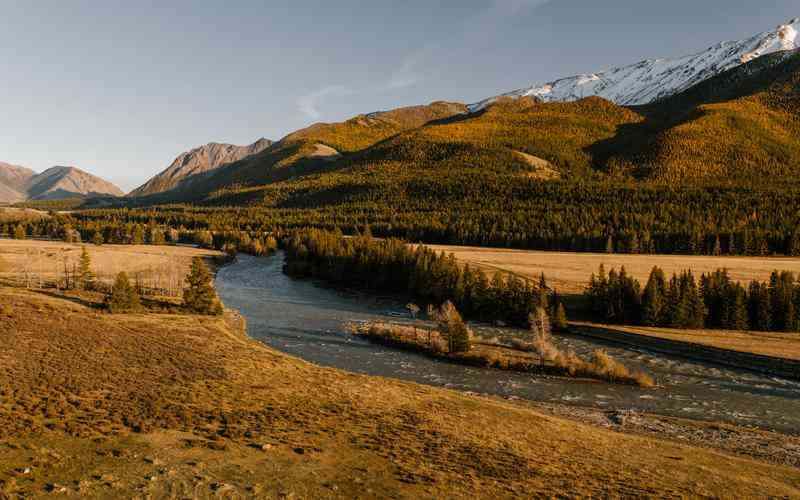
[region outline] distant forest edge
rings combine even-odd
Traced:
[[[429,191],[430,196],[396,204],[382,200],[358,200],[315,208],[201,207],[174,205],[135,209],[94,209],[63,213],[52,211],[53,216],[37,221],[22,222],[28,236],[47,235],[59,238],[65,225],[79,231],[84,241],[90,241],[100,232],[108,243],[127,243],[135,225],[192,230],[205,230],[218,234],[232,231],[279,236],[295,229],[310,227],[353,234],[367,226],[376,237],[396,237],[412,242],[500,247],[551,251],[709,255],[800,255],[800,189],[794,188],[671,187],[636,184],[553,182],[512,183],[497,179],[479,184],[464,176],[461,182],[442,185],[426,183],[418,187]],[[11,234],[16,224],[0,220],[0,233]],[[54,210],[51,205],[31,205]]]

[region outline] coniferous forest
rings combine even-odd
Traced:
[[[209,231],[217,238],[226,233],[246,233],[252,237],[270,234],[277,238],[295,229],[308,227],[352,233],[368,224],[376,237],[393,237],[415,242],[585,252],[733,255],[800,255],[800,191],[788,188],[676,187],[648,184],[625,185],[608,182],[545,182],[468,174],[438,183],[433,176],[405,189],[363,190],[344,185],[331,188],[328,200],[318,199],[300,204],[300,200],[276,207],[195,207],[175,205],[135,209],[89,209],[21,223],[25,235],[61,238],[67,229],[77,230],[84,241],[93,241],[98,233],[106,243],[125,243],[136,240],[135,227],[169,229],[188,232]],[[0,224],[0,234],[13,235],[18,224]]]
[[[800,283],[791,271],[774,271],[768,282],[752,281],[747,287],[732,280],[724,269],[700,276],[699,282],[690,270],[674,275],[668,280],[663,271],[656,266],[651,272],[648,281],[644,287],[635,279],[626,274],[624,267],[618,271],[613,269],[608,272],[601,266],[598,275],[592,275],[586,291],[595,319],[609,323],[693,329],[707,328],[714,329],[794,332],[800,331]]]
[[[338,285],[409,294],[420,303],[438,306],[450,300],[465,317],[492,322],[500,321],[516,326],[527,327],[530,315],[542,306],[554,316],[561,305],[558,298],[542,279],[537,285],[508,274],[498,273],[490,277],[481,270],[473,269],[468,265],[461,266],[454,257],[437,253],[421,245],[412,248],[399,239],[380,240],[372,238],[369,233],[353,238],[345,238],[339,233],[316,230],[303,230],[288,236],[285,241],[286,257],[285,271],[292,276],[319,278]]]

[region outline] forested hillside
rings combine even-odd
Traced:
[[[626,108],[596,97],[565,103],[544,103],[528,98],[499,100],[477,113],[468,114],[462,105],[441,103],[361,116],[342,123],[319,124],[290,135],[256,155],[221,170],[192,189],[191,197],[141,200],[142,205],[162,203],[160,211],[92,211],[80,215],[90,232],[92,225],[110,217],[126,223],[146,223],[153,219],[220,231],[239,227],[268,232],[310,226],[353,232],[369,224],[377,236],[394,236],[414,241],[501,246],[548,250],[766,255],[773,254],[800,254],[800,187],[796,182],[800,161],[798,108],[800,56],[796,51],[766,56],[715,77],[681,94],[646,107]]]

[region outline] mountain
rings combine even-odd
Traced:
[[[363,209],[412,206],[424,210],[437,210],[445,200],[475,189],[502,186],[508,189],[546,180],[582,181],[639,181],[671,184],[687,181],[694,186],[734,184],[744,186],[796,183],[800,173],[800,49],[785,50],[795,43],[797,20],[776,30],[738,42],[724,42],[701,54],[670,60],[653,60],[627,68],[646,67],[650,77],[618,80],[630,84],[611,97],[609,87],[588,86],[602,94],[579,98],[573,92],[560,101],[549,95],[517,94],[493,98],[475,107],[447,101],[358,116],[344,122],[316,124],[291,134],[261,151],[201,178],[190,191],[150,202],[187,201],[219,205],[258,205],[278,208],[319,207],[348,204]],[[594,82],[611,82],[607,74]]]
[[[0,161],[0,203],[11,203],[24,200],[26,196],[24,193],[27,183],[35,174],[35,172],[27,168],[6,163]]]
[[[740,183],[747,185],[775,182],[796,184],[800,170],[800,48],[765,56],[711,78],[683,92],[637,109],[647,118],[637,126],[628,127],[604,147],[617,151],[607,161],[640,177],[668,182],[681,181],[712,181],[723,184]]]
[[[683,91],[707,79],[760,57],[778,51],[795,49],[798,42],[797,33],[800,28],[800,17],[772,30],[742,40],[722,42],[696,54],[675,58],[645,60],[631,65],[618,67],[603,71],[564,78],[543,84],[537,84],[502,95],[508,97],[534,97],[544,102],[571,101],[590,96],[598,96],[622,105],[636,105],[647,104]],[[472,112],[478,111],[498,98],[493,97],[468,106]]]
[[[348,205],[368,210],[378,207],[414,207],[423,210],[435,210],[451,196],[456,199],[474,186],[512,186],[552,179],[579,181],[615,178],[669,184],[759,186],[797,184],[800,164],[800,49],[769,54],[719,74],[678,94],[645,106],[623,106],[596,96],[565,102],[544,102],[532,97],[497,99],[476,113],[458,113],[376,140],[369,146],[342,153],[323,165],[306,162],[304,170],[292,164],[292,175],[282,174],[287,167],[268,155],[255,156],[244,168],[250,175],[236,178],[237,167],[225,172],[229,176],[204,195],[198,192],[200,201],[222,205],[258,205],[279,208],[312,208]]]
[[[171,163],[169,167],[148,181],[143,185],[132,191],[128,196],[137,197],[152,195],[176,189],[183,189],[189,187],[210,172],[253,155],[259,153],[271,145],[272,141],[263,138],[247,146],[239,146],[228,144],[210,143],[181,154]]]
[[[143,204],[178,201],[198,201],[217,196],[213,193],[242,189],[325,171],[338,165],[341,160],[404,131],[419,127],[427,123],[466,114],[467,109],[463,104],[442,102],[436,102],[425,106],[414,106],[362,115],[340,123],[318,123],[292,133],[259,152],[199,176],[193,181],[191,190],[172,190],[141,197],[136,201]]]
[[[111,196],[122,196],[123,192],[116,186],[95,176],[74,167],[60,166],[50,167],[45,171],[30,178],[26,184],[26,198],[33,200],[51,200],[82,197]]]

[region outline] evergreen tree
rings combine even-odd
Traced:
[[[772,329],[771,304],[768,285],[753,281],[750,285],[748,292],[749,314],[750,329],[758,331],[769,331]]]
[[[98,246],[102,245],[104,243],[104,239],[103,234],[99,231],[95,231],[95,232],[92,238],[92,243]]]
[[[790,256],[800,256],[800,231],[795,230],[789,239],[787,246],[786,254]]]
[[[131,237],[131,243],[134,245],[140,245],[144,243],[144,231],[141,225],[136,224],[133,229]]]
[[[26,239],[26,232],[25,228],[21,223],[14,228],[13,237],[13,238],[18,240],[22,240]]]
[[[666,321],[666,300],[667,286],[664,271],[655,266],[651,271],[650,276],[644,290],[642,301],[642,321],[645,326],[658,326],[663,325]]]
[[[91,258],[85,247],[83,247],[79,260],[76,280],[77,278],[77,288],[84,290],[90,290],[94,288],[95,276],[91,269]]]
[[[556,330],[559,331],[566,331],[568,328],[568,322],[566,312],[563,303],[559,302],[558,303],[553,323]]]
[[[714,245],[712,251],[712,255],[716,256],[720,256],[722,253],[722,248],[720,239],[719,235],[716,235],[715,238]]]
[[[195,257],[192,262],[191,270],[186,279],[187,285],[183,292],[184,306],[190,311],[198,314],[213,315],[221,315],[223,310],[213,287],[211,274],[201,258]]]
[[[611,235],[608,235],[605,247],[605,252],[609,254],[613,254],[614,252],[614,244],[613,239]]]
[[[125,272],[120,272],[117,277],[112,287],[111,293],[107,300],[106,305],[110,312],[114,314],[119,313],[137,311],[140,307],[139,297]]]

